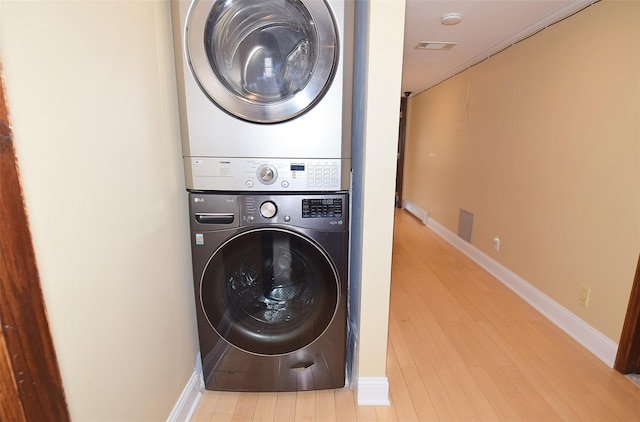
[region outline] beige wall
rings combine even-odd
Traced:
[[[510,48],[410,100],[405,188],[404,197],[430,213],[430,217],[456,233],[459,209],[463,208],[474,214],[473,245],[520,276],[615,342],[619,340],[640,247],[640,2],[604,0]],[[576,301],[581,285],[591,289],[591,305],[585,309]],[[502,238],[499,253],[492,249],[492,239],[496,233]]]
[[[188,239],[188,225],[179,140],[168,1],[52,1],[34,2],[1,0],[0,5],[0,55],[4,65],[6,86],[23,184],[49,318],[72,418],[76,420],[165,420],[191,374],[197,347]],[[386,368],[387,316],[391,254],[397,124],[405,0],[371,2],[365,132],[366,166],[363,185],[363,274],[359,372],[364,377],[384,377]]]
[[[386,372],[386,355],[394,205],[396,160],[400,92],[405,0],[379,0],[369,2],[369,25],[365,89],[364,164],[362,179],[362,251],[360,335],[358,373],[360,377],[384,377]]]
[[[28,212],[50,323],[72,418],[78,421],[166,420],[192,372],[197,349],[190,264],[186,199],[182,174],[168,1],[64,1],[2,1],[0,8],[0,53],[4,66],[7,95]]]

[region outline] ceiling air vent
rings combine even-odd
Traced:
[[[432,42],[424,41],[418,43],[415,48],[419,50],[450,50],[458,44],[455,42]]]

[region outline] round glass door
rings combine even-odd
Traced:
[[[337,32],[333,18],[327,4],[321,0],[196,0],[191,8],[187,24],[187,50],[192,70],[202,89],[219,107],[238,118],[259,123],[274,123],[294,118],[311,108],[322,96],[331,83],[338,55]]]
[[[255,354],[268,355],[285,354],[309,345],[324,332],[333,318],[338,304],[338,277],[334,267],[323,251],[308,238],[284,229],[265,228],[242,233],[230,239],[215,251],[207,264],[200,282],[201,306],[212,328],[222,337],[236,347]]]

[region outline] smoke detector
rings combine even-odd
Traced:
[[[441,23],[448,26],[455,25],[459,24],[462,20],[462,15],[458,13],[446,13],[448,14],[444,14],[441,18]]]

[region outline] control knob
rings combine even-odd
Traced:
[[[270,201],[266,201],[260,205],[260,214],[265,218],[271,218],[275,216],[277,212],[277,208],[274,202]]]
[[[277,172],[275,168],[271,165],[267,164],[263,164],[258,167],[256,174],[257,177],[260,182],[266,185],[269,185],[275,182],[277,178]]]

